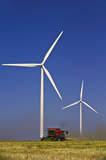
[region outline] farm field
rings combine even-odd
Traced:
[[[70,141],[66,141],[62,142],[60,141],[56,142],[44,141],[28,141],[16,142],[18,141],[11,142],[3,141],[5,142],[0,142],[0,160],[78,160],[106,160],[106,141],[81,141],[74,140]]]

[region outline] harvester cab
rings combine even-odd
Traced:
[[[47,129],[48,133],[48,137],[55,141],[64,141],[66,136],[68,133],[68,131],[61,130],[60,128],[49,128]]]

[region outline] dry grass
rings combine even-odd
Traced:
[[[0,160],[77,160],[75,159],[82,160],[106,160],[106,141],[79,141],[74,140],[74,141],[55,142],[44,141],[22,142],[0,142]]]

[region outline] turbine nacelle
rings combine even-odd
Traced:
[[[44,64],[41,63],[41,68],[43,68]]]

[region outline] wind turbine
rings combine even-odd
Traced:
[[[79,103],[80,103],[80,135],[82,135],[82,102],[84,104],[89,108],[95,112],[98,113],[97,111],[93,109],[93,108],[83,101],[82,101],[83,87],[84,81],[82,81],[82,85],[80,95],[80,100],[74,103],[67,106],[61,109],[64,109],[75,105]]]
[[[4,66],[12,66],[27,67],[35,67],[40,66],[41,68],[41,88],[40,103],[40,138],[42,139],[44,136],[44,72],[45,72],[48,78],[52,84],[54,88],[61,100],[62,100],[62,98],[52,78],[50,74],[47,69],[46,69],[44,65],[48,57],[56,44],[61,36],[63,32],[64,31],[62,31],[52,45],[46,54],[42,62],[43,63],[37,63],[39,64],[33,63],[17,64],[1,64]]]

